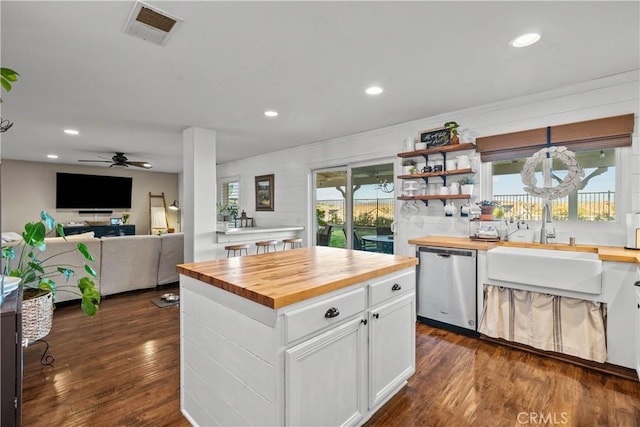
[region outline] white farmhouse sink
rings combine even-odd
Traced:
[[[590,294],[601,294],[601,287],[602,263],[596,253],[500,246],[487,251],[487,278],[495,280],[530,285],[543,288],[564,290]]]

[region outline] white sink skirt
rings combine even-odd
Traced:
[[[606,304],[602,303],[489,285],[484,284],[485,307],[482,316],[479,332],[488,336],[516,342],[534,347],[542,350],[558,352],[602,363],[607,360],[606,338],[605,329]]]

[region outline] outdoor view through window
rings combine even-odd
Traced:
[[[353,249],[387,253],[393,253],[393,234],[390,227],[394,219],[394,190],[393,163],[389,163],[351,168],[351,181],[350,185],[352,197],[348,200],[347,185],[347,167],[315,172],[317,237],[317,245],[347,248],[347,236],[351,235],[351,245]],[[348,210],[352,212],[351,221],[347,221]]]
[[[578,162],[584,170],[584,176],[577,191],[566,197],[557,199],[552,201],[552,213],[554,221],[572,220],[585,221],[615,221],[615,149],[575,152]],[[532,196],[523,190],[524,185],[520,173],[525,163],[526,158],[492,162],[493,182],[493,199],[497,201],[502,205],[512,206],[508,214],[515,219],[530,220],[540,220],[542,211],[542,199]],[[566,166],[560,161],[554,159],[552,169],[552,186],[558,185],[567,174]],[[542,187],[544,181],[539,164],[536,170],[537,187]]]

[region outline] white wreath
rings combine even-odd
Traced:
[[[583,170],[576,160],[574,153],[563,146],[543,148],[527,159],[521,173],[522,178],[522,182],[526,185],[523,189],[528,193],[536,197],[540,197],[547,200],[551,200],[564,197],[574,192],[578,187],[584,174]],[[535,175],[535,170],[536,166],[547,158],[547,152],[550,158],[556,158],[563,162],[567,167],[567,174],[561,183],[554,187],[544,187],[540,188],[536,186],[537,182]]]

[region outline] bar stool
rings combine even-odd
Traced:
[[[227,258],[229,258],[230,252],[233,251],[233,255],[235,258],[236,254],[236,251],[239,251],[241,257],[242,255],[242,250],[246,251],[245,252],[245,255],[248,255],[248,250],[250,246],[249,244],[237,244],[233,245],[228,245],[224,247],[227,252]]]
[[[302,238],[297,237],[299,238],[291,238],[283,239],[283,252],[286,248],[287,244],[290,244],[290,249],[294,249],[296,246],[300,248],[302,247]]]
[[[267,240],[265,241],[259,241],[255,243],[256,247],[256,254],[258,254],[260,250],[261,246],[263,249],[263,253],[269,253],[270,249],[268,248],[273,247],[274,252],[278,251],[276,245],[280,242],[277,240]]]

